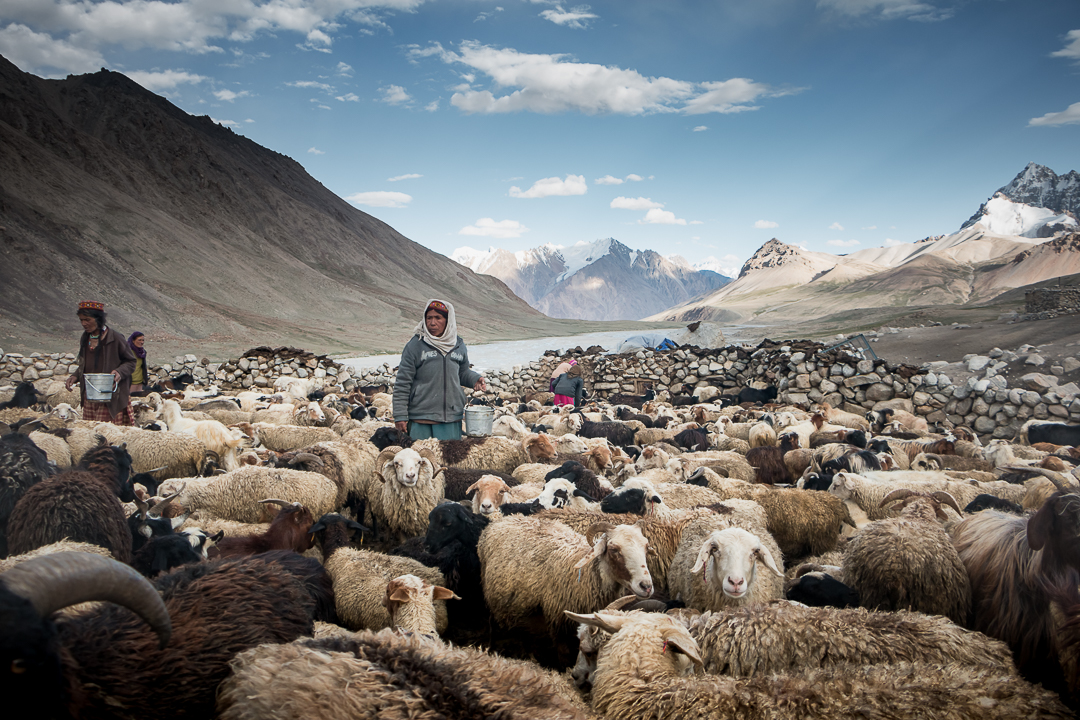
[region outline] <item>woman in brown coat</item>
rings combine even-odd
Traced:
[[[120,425],[133,425],[133,413],[129,402],[131,373],[135,370],[136,359],[123,336],[107,327],[103,303],[87,301],[80,303],[77,315],[84,330],[80,343],[76,372],[67,378],[66,387],[70,390],[76,382],[80,383],[82,399],[82,418],[86,420],[110,422]],[[115,379],[116,388],[109,402],[88,401],[86,395],[85,374],[112,374]]]

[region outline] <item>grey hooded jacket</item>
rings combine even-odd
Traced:
[[[395,421],[424,420],[437,423],[460,422],[464,415],[465,397],[462,386],[473,388],[482,375],[470,369],[466,346],[460,337],[452,351],[445,356],[417,336],[413,336],[404,348],[395,382],[393,394],[393,412]]]

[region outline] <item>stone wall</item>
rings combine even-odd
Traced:
[[[1043,288],[1027,291],[1025,295],[1025,313],[1032,314],[1065,310],[1075,311],[1080,309],[1080,287],[1063,287],[1059,288]]]

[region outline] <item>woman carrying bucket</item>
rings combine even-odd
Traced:
[[[485,379],[478,373],[470,369],[465,343],[458,337],[455,310],[449,302],[433,299],[425,305],[424,317],[414,330],[414,334],[403,350],[393,392],[393,410],[396,428],[417,440],[431,438],[446,440],[461,440],[461,425],[464,414],[465,398],[462,387],[469,387],[481,392],[488,390]]]
[[[77,371],[67,378],[66,387],[70,390],[76,382],[80,383],[82,399],[82,420],[110,422],[119,425],[134,425],[133,414],[129,401],[130,379],[136,363],[136,358],[123,337],[115,331],[107,327],[103,303],[86,301],[79,303],[77,316],[84,330],[80,342]]]

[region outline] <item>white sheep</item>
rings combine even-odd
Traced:
[[[713,530],[698,547],[691,571],[686,570],[687,562],[694,549],[691,539],[698,536],[693,532],[686,532],[669,571],[668,583],[673,596],[686,602],[689,607],[713,611],[771,600],[783,597],[783,574],[769,549],[759,536],[739,527],[730,527],[720,530]],[[769,536],[770,543],[775,548],[775,542]]]
[[[246,523],[268,522],[268,509],[257,501],[267,498],[278,498],[288,502],[299,502],[316,517],[335,510],[339,491],[338,486],[323,474],[311,472],[249,465],[213,478],[188,478],[167,480],[159,486],[158,494],[165,495],[180,492],[173,505],[186,512],[201,510],[218,518]]]
[[[163,405],[162,416],[170,432],[193,435],[203,442],[207,449],[217,454],[221,459],[225,470],[234,470],[239,467],[238,450],[243,441],[234,436],[226,426],[216,420],[202,420],[198,421],[183,417],[179,404],[172,400],[166,400]]]
[[[428,513],[443,500],[445,493],[445,481],[442,476],[443,467],[437,465],[433,454],[425,447],[419,450],[389,446],[381,452],[375,462],[374,477],[382,482],[380,487],[372,488],[368,498],[370,514],[375,520],[381,533],[400,542],[412,537],[425,534],[428,526]]]

